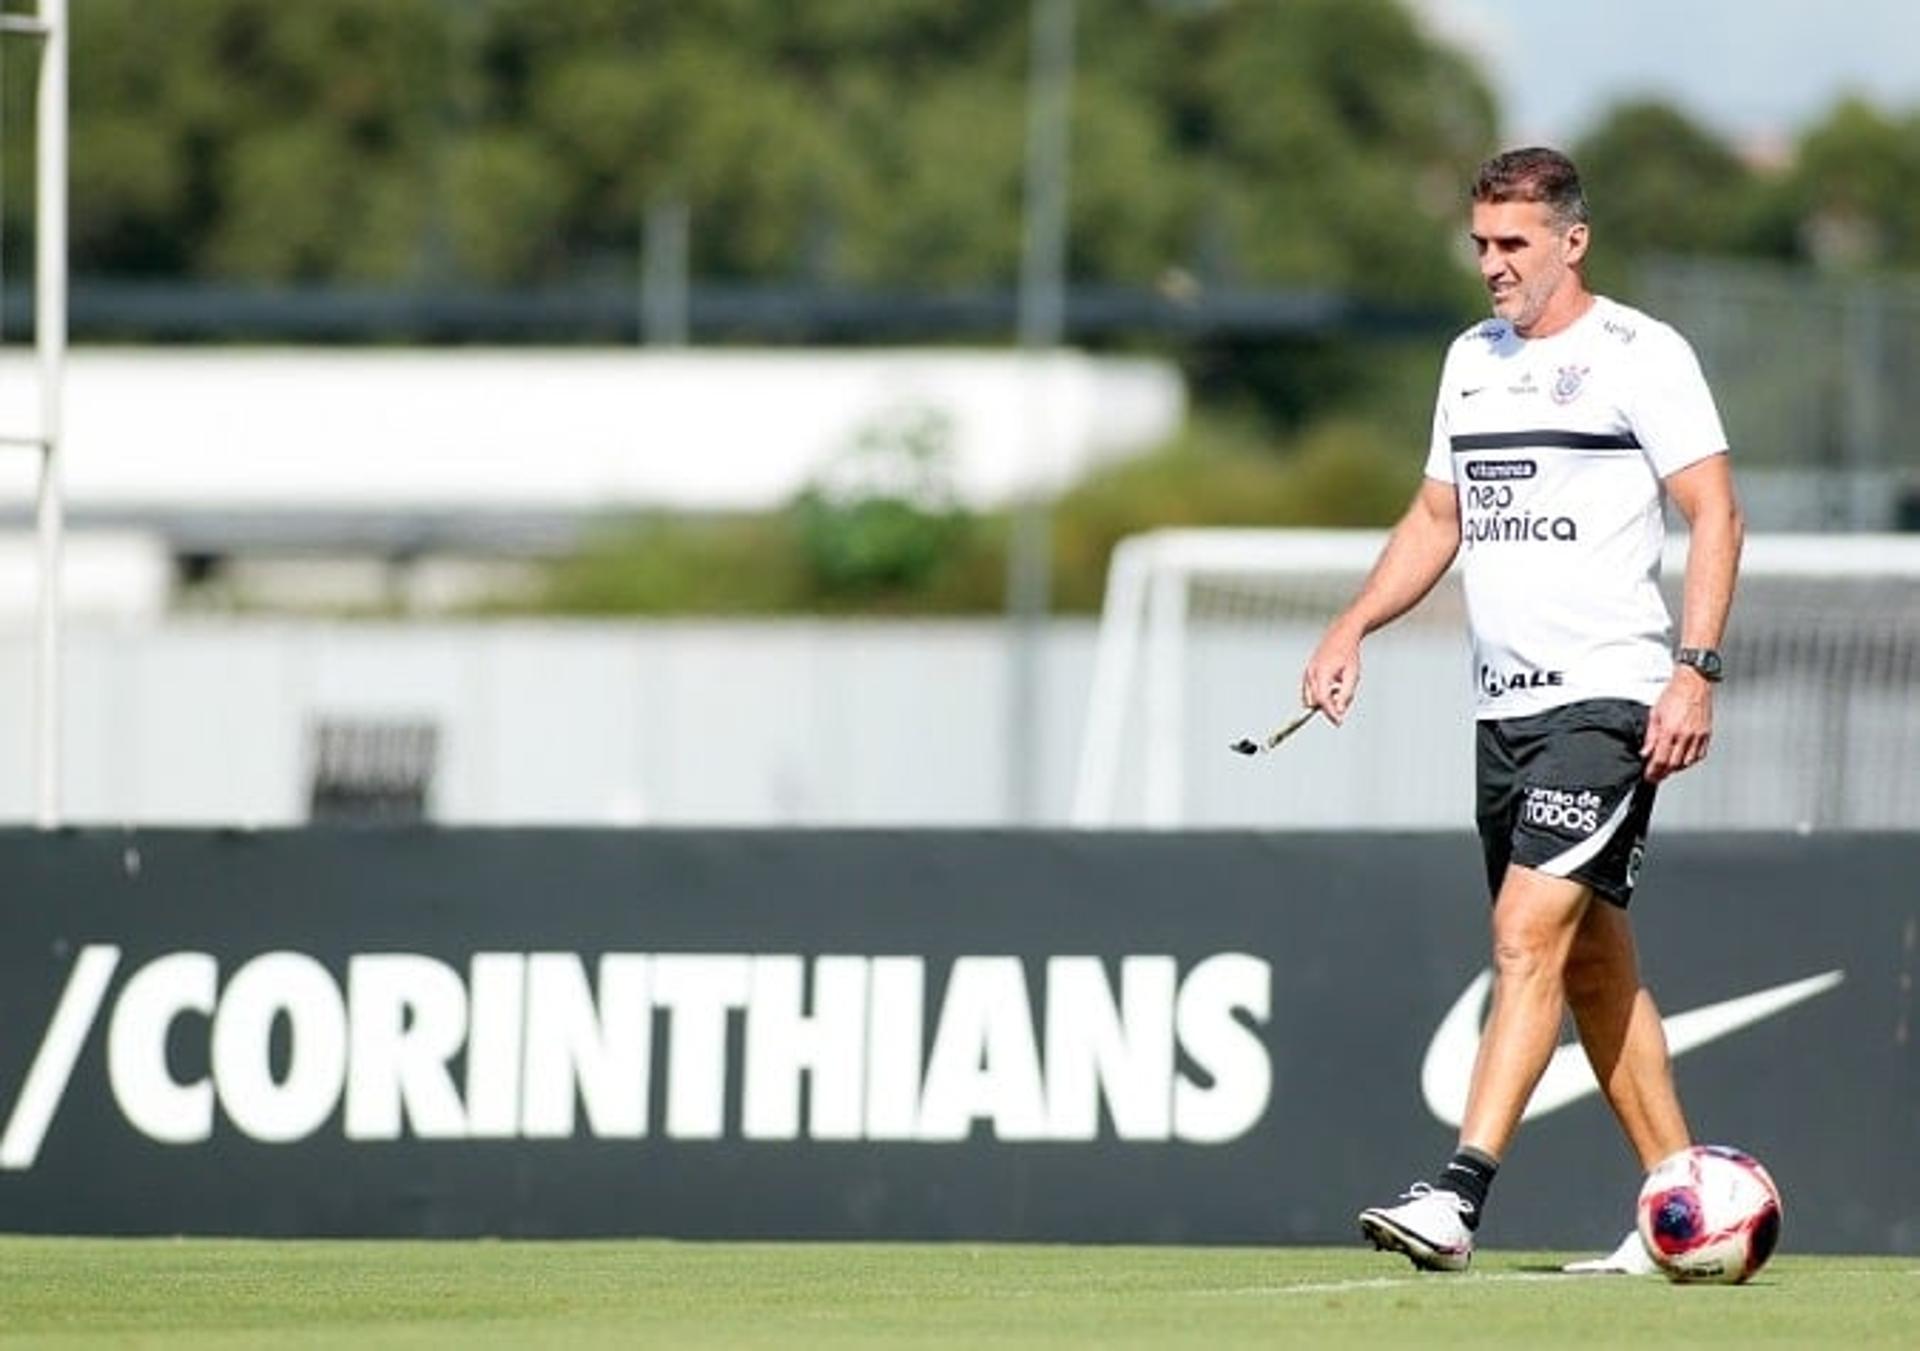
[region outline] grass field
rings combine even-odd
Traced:
[[[1417,1275],[1402,1260],[1364,1250],[925,1245],[133,1240],[0,1238],[0,1346],[356,1346],[639,1346],[1340,1347],[1344,1346],[1491,1347],[1910,1347],[1920,1344],[1920,1258],[1782,1256],[1747,1287],[1674,1287],[1656,1279],[1563,1277],[1551,1271],[1562,1254],[1483,1252],[1466,1276]]]

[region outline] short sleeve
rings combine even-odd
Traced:
[[[1428,455],[1424,472],[1427,478],[1450,484],[1455,481],[1452,459],[1452,435],[1448,412],[1447,391],[1453,387],[1454,349],[1450,347],[1444,362],[1437,388]]]
[[[1663,325],[1643,331],[1643,348],[1627,410],[1631,427],[1658,476],[1664,478],[1700,460],[1728,450],[1728,442],[1716,406],[1693,349],[1681,335]]]

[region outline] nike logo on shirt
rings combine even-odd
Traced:
[[[1429,1045],[1421,1069],[1421,1089],[1429,1110],[1444,1124],[1460,1126],[1480,1037],[1480,1025],[1492,983],[1492,971],[1482,970],[1443,1017]],[[1672,1058],[1779,1014],[1799,1003],[1829,991],[1844,981],[1844,971],[1835,970],[1664,1017],[1662,1023]],[[1521,1120],[1544,1116],[1600,1091],[1582,1047],[1574,1041],[1557,1046]]]

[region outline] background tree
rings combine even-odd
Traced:
[[[1920,265],[1920,112],[1897,118],[1851,97],[1841,102],[1799,139],[1792,165],[1777,188],[1778,215],[1793,225],[1796,255],[1823,266]]]
[[[72,254],[75,273],[288,281],[400,281],[416,272],[434,207],[433,184],[443,95],[450,74],[445,8],[431,0],[332,0],[326,5],[282,5],[270,0],[100,0],[72,7]],[[9,168],[29,159],[30,122],[9,117]],[[16,191],[7,203],[18,227],[31,220],[31,200]]]
[[[816,0],[713,0],[697,5],[604,0],[334,0],[319,6],[260,0],[92,0],[74,8],[74,260],[76,273],[265,281],[529,283],[631,273],[643,212],[665,198],[691,208],[695,275],[712,280],[793,278],[910,287],[1006,286],[1019,271],[1029,0]],[[1073,119],[1072,270],[1079,281],[1151,284],[1175,269],[1206,284],[1300,284],[1344,289],[1401,303],[1459,296],[1445,238],[1418,228],[1452,212],[1460,178],[1492,143],[1493,102],[1470,63],[1429,38],[1396,0],[1301,0],[1183,13],[1159,0],[1081,0]]]
[[[691,208],[695,276],[918,288],[1005,287],[1018,275],[1029,0],[702,0],[328,0],[91,0],[73,7],[73,261],[76,275],[275,282],[522,285],[632,277],[644,212],[665,199]],[[1183,5],[1164,0],[1079,0],[1069,251],[1076,281],[1195,288],[1307,286],[1401,306],[1472,309],[1478,302],[1452,242],[1463,177],[1496,144],[1493,98],[1469,59],[1427,34],[1403,0],[1302,0]],[[1902,267],[1920,262],[1920,118],[1846,99],[1801,138],[1783,170],[1761,172],[1674,106],[1650,100],[1621,105],[1575,147],[1596,189],[1603,280],[1648,252],[1730,253]],[[20,258],[31,223],[29,44],[10,45],[5,115],[8,259]]]
[[[1752,236],[1758,189],[1756,176],[1725,143],[1670,104],[1643,99],[1618,105],[1572,151],[1589,186],[1596,244],[1589,275],[1603,291],[1624,288],[1636,259],[1659,254],[1730,254],[1743,250]]]

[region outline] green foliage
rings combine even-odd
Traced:
[[[1319,423],[1300,440],[1288,464],[1290,492],[1289,508],[1273,524],[1341,528],[1385,527],[1401,516],[1419,483],[1425,455],[1425,441],[1396,439],[1378,424],[1353,417],[1341,417]]]
[[[230,206],[205,244],[207,258],[222,276],[261,281],[334,279],[343,281],[400,280],[412,269],[425,218],[422,199],[399,164],[368,163],[348,141],[327,126],[303,123],[271,126],[237,140],[225,164],[220,187]]]
[[[1367,527],[1388,525],[1400,515],[1417,484],[1420,450],[1369,422],[1339,419],[1319,426],[1282,454],[1276,454],[1254,421],[1201,417],[1177,442],[1150,456],[1124,462],[1091,475],[1059,499],[1053,514],[1055,599],[1059,609],[1098,610],[1112,548],[1128,535],[1151,529],[1180,526]]]
[[[426,276],[518,285],[633,270],[643,211],[664,198],[688,204],[696,274],[712,280],[810,276],[883,286],[950,287],[1006,284],[1018,273],[1030,7],[1026,0],[818,0],[705,0],[697,5],[589,0],[328,0],[93,0],[74,7],[74,267],[80,275],[146,273],[264,281],[414,281]],[[1318,0],[1214,6],[1189,13],[1151,0],[1080,0],[1071,137],[1070,250],[1076,279],[1144,284],[1177,267],[1206,279],[1345,286],[1405,302],[1447,288],[1452,255],[1430,226],[1454,207],[1459,179],[1492,143],[1493,109],[1483,81],[1460,56],[1431,42],[1398,0]]]
[[[756,616],[805,613],[918,614],[991,612],[1000,606],[1004,584],[1003,526],[996,520],[970,522],[965,529],[949,530],[888,502],[873,502],[851,516],[855,536],[846,542],[807,537],[810,526],[802,509],[724,517],[658,515],[608,526],[570,556],[547,565],[536,589],[481,607],[489,613],[678,616]]]
[[[960,71],[937,76],[911,100],[892,92],[871,113],[871,160],[852,176],[849,207],[839,215],[834,262],[852,281],[890,285],[906,279],[929,290],[1010,281],[1017,273],[1021,247],[1021,158],[1025,121],[1020,101],[1008,97],[1005,84],[974,72]]]
[[[558,268],[552,241],[565,213],[568,183],[536,139],[522,131],[502,130],[469,137],[456,148],[448,165],[446,188],[450,231],[460,267],[468,275],[487,284],[543,276]]]
[[[72,6],[72,256],[78,273],[151,273],[259,280],[394,280],[411,272],[428,234],[435,206],[421,185],[433,181],[450,59],[445,7],[432,0],[331,0],[325,5],[286,5],[273,0],[92,0]],[[9,162],[17,162],[32,130],[28,118],[8,118]],[[6,205],[16,222],[30,218],[30,198],[15,192]]]
[[[1590,278],[1601,290],[1618,289],[1635,259],[1652,254],[1719,254],[1738,250],[1749,233],[1759,187],[1757,176],[1722,142],[1671,105],[1651,100],[1621,104],[1573,150],[1590,193],[1596,246],[1588,269]]]
[[[764,615],[806,609],[805,568],[799,544],[785,519],[759,516],[708,518],[655,515],[607,527],[572,555],[548,566],[541,588],[529,607],[537,612],[585,615]],[[519,608],[518,604],[501,604],[500,609]]]
[[[951,428],[943,417],[925,409],[905,408],[867,428],[780,512],[720,517],[654,516],[609,527],[572,556],[551,566],[532,604],[537,611],[584,614],[761,614],[787,611],[836,612],[948,611],[992,608],[998,601],[999,550],[992,531],[982,533],[957,500],[951,481]]]
[[[969,523],[952,487],[951,422],[934,410],[908,408],[867,428],[793,503],[791,513],[814,592],[824,599],[854,601],[923,588],[963,542]]]
[[[997,613],[1004,605],[1010,520],[1003,514],[973,517],[954,504],[943,463],[944,429],[937,420],[911,410],[874,428],[781,512],[721,518],[650,518],[610,529],[571,558],[552,566],[530,609],[573,614],[744,615],[775,613]],[[1091,475],[1049,505],[1054,607],[1065,612],[1098,610],[1111,550],[1124,536],[1153,528],[1183,525],[1381,527],[1395,521],[1417,485],[1423,444],[1376,422],[1346,419],[1324,422],[1278,453],[1254,419],[1202,415],[1179,440],[1156,453],[1117,463]]]
[[[633,273],[642,212],[664,198],[689,205],[696,273],[708,279],[816,278],[911,288],[1007,284],[1019,268],[1029,0],[705,0],[701,3],[522,0],[90,0],[72,6],[72,253],[75,272],[283,281],[535,283]],[[1457,227],[1463,179],[1495,143],[1493,97],[1467,57],[1429,37],[1405,0],[1330,0],[1182,5],[1153,0],[1078,0],[1069,210],[1072,274],[1080,281],[1149,284],[1175,273],[1209,284],[1316,286],[1403,305],[1457,305],[1463,294]],[[1596,277],[1607,285],[1646,253],[1761,253],[1847,265],[1920,265],[1920,120],[1847,99],[1805,134],[1783,171],[1759,172],[1674,108],[1646,100],[1623,105],[1578,146],[1599,223]],[[32,205],[26,187],[30,59],[16,43],[6,59],[7,223],[16,251]]]
[[[705,281],[813,281],[918,290],[1010,285],[1019,273],[1031,0],[325,0],[86,0],[72,5],[72,264],[76,274],[317,283],[634,284],[643,215],[658,202],[686,204],[694,275]],[[1467,57],[1430,37],[1408,0],[1077,0],[1068,241],[1073,281],[1193,292],[1255,285],[1314,289],[1401,309],[1472,314],[1484,305],[1461,248],[1464,180],[1496,141],[1493,96]],[[1432,334],[1414,346],[1209,337],[1178,349],[1202,413],[1180,444],[1075,486],[1052,512],[1057,597],[1068,608],[1095,604],[1111,543],[1132,530],[1173,523],[1386,524],[1415,484],[1438,351]],[[848,464],[918,466],[921,488],[897,492],[884,474],[816,485],[778,514],[703,520],[650,518],[611,528],[549,574],[543,605],[581,613],[766,613],[793,609],[987,611],[1002,605],[1007,524],[924,492],[940,457],[910,450],[929,429],[893,426],[893,448],[852,448]],[[1920,267],[1920,113],[1894,114],[1852,99],[1805,132],[1785,167],[1759,170],[1675,108],[1644,100],[1622,106],[1577,147],[1596,213],[1593,280],[1617,290],[1642,258],[1669,253],[1762,255],[1843,268]],[[31,237],[31,60],[10,44],[3,95],[5,250],[15,276]]]
[[[1462,59],[1426,39],[1400,4],[1368,3],[1237,6],[1221,11],[1245,17],[1223,28],[1221,45],[1192,77],[1201,82],[1197,98],[1214,109],[1211,142],[1193,147],[1219,167],[1215,182],[1232,187],[1215,202],[1223,249],[1241,277],[1264,281],[1304,281],[1398,302],[1447,296],[1465,179],[1492,145],[1493,105],[1485,87]]]
[[[1740,256],[1805,261],[1826,268],[1852,269],[1920,266],[1920,112],[1892,115],[1856,98],[1843,99],[1801,135],[1787,164],[1767,172],[1743,162],[1726,144],[1668,104],[1644,101],[1621,105],[1575,149],[1593,202],[1596,247],[1590,275],[1603,287],[1616,284],[1638,259],[1661,254]]]
[[[1777,190],[1787,215],[1798,223],[1799,253],[1817,263],[1849,267],[1880,265],[1920,266],[1920,111],[1895,118],[1858,99],[1846,99],[1801,138],[1792,167]]]
[[[1444,330],[1389,341],[1228,339],[1196,344],[1186,352],[1183,365],[1197,404],[1206,407],[1250,407],[1282,434],[1294,436],[1323,417],[1355,409],[1404,438],[1424,440],[1431,422],[1435,382],[1445,342],[1452,335]],[[1459,310],[1461,326],[1478,315],[1464,298]]]

